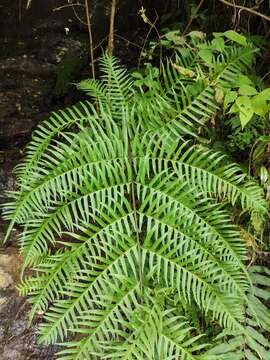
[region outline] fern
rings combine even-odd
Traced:
[[[180,92],[175,91],[182,86],[171,66],[163,69],[164,87],[154,103],[156,108],[151,117],[152,105],[136,94],[129,76],[114,58],[104,55],[101,62],[102,81],[84,81],[80,85],[95,101],[95,107],[86,103],[56,114],[59,122],[53,119],[40,125],[28,148],[25,162],[18,169],[18,191],[13,194],[15,200],[5,207],[5,218],[22,226],[20,241],[25,266],[32,266],[36,274],[25,279],[20,286],[20,293],[29,296],[32,307],[30,321],[38,310],[44,312],[44,321],[39,330],[41,341],[47,343],[62,342],[65,347],[59,354],[59,359],[212,359],[220,359],[231,351],[232,346],[218,351],[215,338],[209,342],[184,309],[183,304],[194,304],[203,318],[208,318],[221,330],[220,338],[226,333],[238,344],[239,339],[246,344],[251,358],[266,358],[269,346],[268,341],[256,331],[256,326],[269,324],[269,311],[261,305],[266,318],[256,313],[256,298],[251,287],[254,275],[246,270],[247,249],[238,227],[232,223],[229,203],[264,218],[267,208],[261,189],[244,174],[236,164],[231,164],[223,154],[215,153],[199,144],[181,140],[198,121],[202,124],[218,109],[212,88],[217,78],[226,81],[247,66],[251,49],[244,50],[247,57],[238,49],[218,60],[212,71],[212,83],[208,85],[194,98],[190,98],[184,84]],[[246,322],[247,308],[252,319],[250,323]],[[165,108],[164,120],[160,115]],[[178,133],[180,127],[186,131]]]

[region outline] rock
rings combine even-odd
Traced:
[[[38,60],[33,56],[27,56],[23,55],[21,56],[7,58],[0,61],[0,145],[0,150],[12,148],[20,148],[26,144],[34,127],[37,123],[39,119],[38,114],[47,110],[49,96],[52,91],[54,85],[56,73],[56,66]]]
[[[4,253],[0,251],[0,295],[5,290],[9,289],[14,288],[19,279],[19,273],[21,265],[21,257],[19,253],[17,248],[13,248],[11,247],[1,251],[4,251]],[[5,302],[5,298],[0,298],[0,309]]]
[[[4,307],[8,300],[8,297],[2,297],[4,298],[0,298],[0,312],[2,311]],[[1,333],[2,335],[1,326],[0,328],[0,342],[1,340]]]
[[[18,248],[10,247],[0,250],[0,347],[1,351],[0,360],[51,360],[55,359],[54,354],[58,348],[51,346],[41,346],[37,344],[37,331],[38,323],[35,321],[29,329],[28,324],[28,314],[30,309],[26,299],[20,297],[15,287],[19,281],[20,269],[22,260]]]
[[[32,324],[31,328],[28,327],[28,315],[29,307],[25,300],[19,297],[14,293],[9,299],[4,308],[0,313],[0,349],[2,350],[0,358],[2,360],[54,360],[57,347],[51,346],[45,346],[37,345],[37,323]]]
[[[12,256],[7,253],[4,253],[0,254],[0,262],[1,266],[5,266],[6,267],[11,266],[11,263],[13,259],[12,260]],[[7,252],[11,250],[10,249],[6,249]],[[15,251],[14,249],[13,251]]]
[[[26,360],[26,357],[20,353],[20,352],[15,349],[5,349],[2,355],[4,360]]]
[[[18,248],[12,247],[11,247],[0,250],[0,270],[4,273],[9,275],[8,279],[10,279],[11,278],[13,283],[17,284],[20,278],[20,270],[22,262],[22,259],[20,254]]]
[[[0,267],[0,291],[9,287],[14,283],[12,278],[11,275],[6,272]]]

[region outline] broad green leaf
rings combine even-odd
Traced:
[[[166,46],[170,46],[171,45],[171,41],[162,39],[161,38],[160,43],[161,45]]]
[[[253,87],[249,85],[245,84],[244,84],[240,86],[239,90],[239,94],[241,95],[245,95],[250,96],[255,95],[257,94],[257,90]]]
[[[134,72],[133,73],[132,71],[131,76],[138,79],[143,79],[143,77],[141,73],[136,71]]]
[[[241,122],[242,129],[248,124],[252,117],[254,113],[254,111],[253,111],[250,99],[248,96],[241,96],[236,99],[236,105],[238,106],[239,110],[240,124]]]
[[[252,109],[247,110],[249,111],[242,112],[242,110],[239,114],[240,121],[242,128],[242,129],[249,123],[252,118],[253,114],[254,114]]]
[[[253,85],[253,83],[249,77],[245,75],[241,74],[239,74],[239,76],[237,78],[236,82],[239,87],[243,85]]]
[[[225,50],[225,46],[224,39],[221,37],[217,37],[219,38],[214,38],[211,42],[211,44],[213,48],[213,50],[216,50],[222,52]]]
[[[235,103],[234,103],[229,110],[228,114],[229,112],[229,114],[238,113],[239,112],[239,108],[237,104]]]
[[[254,113],[262,117],[268,112],[268,107],[266,101],[261,95],[262,94],[258,94],[258,95],[253,97],[251,100],[252,110],[253,108]]]
[[[189,36],[192,38],[197,38],[201,40],[205,40],[206,38],[206,33],[199,31],[192,31],[188,33],[188,37]]]
[[[258,144],[255,149],[252,156],[253,161],[261,161],[262,158],[265,152],[265,149],[269,140],[268,139],[265,143],[264,141],[259,143]],[[260,141],[260,139],[257,140]]]
[[[167,33],[164,35],[167,40],[171,41],[176,45],[183,45],[185,43],[185,39],[182,35],[181,37],[180,34],[179,30],[175,30],[177,31],[171,31]]]
[[[265,166],[261,166],[260,171],[260,180],[262,184],[266,183],[268,179],[269,173],[268,175],[268,171]]]
[[[224,31],[224,35],[229,39],[241,45],[246,46],[247,46],[247,42],[245,37],[242,35],[233,30],[229,30],[225,32]]]
[[[236,99],[236,103],[239,108],[240,111],[247,111],[247,110],[252,108],[251,101],[249,97],[247,96],[240,96]]]
[[[212,65],[213,55],[211,50],[207,49],[202,49],[200,50],[199,50],[198,54],[208,66],[211,66]]]
[[[185,76],[192,78],[194,78],[196,75],[192,70],[185,68],[176,64],[172,64],[173,67],[180,73]]]
[[[222,32],[213,32],[213,36],[216,38],[224,37],[224,33]]]
[[[260,94],[261,97],[265,100],[269,101],[270,99],[270,88],[266,88],[268,89],[263,90]]]

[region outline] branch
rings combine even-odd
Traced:
[[[95,78],[95,71],[94,56],[93,41],[92,30],[91,21],[91,17],[89,5],[88,0],[85,0],[85,7],[86,13],[87,23],[89,38],[90,56],[91,62],[92,76],[94,80]]]
[[[230,6],[234,8],[240,9],[244,11],[246,11],[256,16],[258,16],[268,21],[270,21],[270,17],[259,12],[251,8],[242,6],[241,5],[237,5],[230,2],[226,0],[218,0],[222,3],[228,6]]]
[[[190,18],[188,23],[185,28],[183,32],[183,35],[185,35],[187,31],[190,27],[194,19],[195,19],[198,12],[204,1],[205,0],[201,0],[194,12],[192,16]]]
[[[109,42],[108,40],[108,51],[112,56],[114,45],[114,24],[115,20],[116,4],[116,0],[112,0],[111,10],[110,21]]]
[[[147,34],[143,44],[138,62],[138,68],[140,68],[141,61],[143,52],[145,48],[149,37],[153,28],[156,32],[158,37],[159,44],[160,42],[160,37],[161,37],[156,26],[156,22],[157,22],[159,18],[157,14],[156,18],[153,23],[150,20],[146,15],[146,10],[142,7],[139,12],[140,15],[145,23],[150,25],[150,28]],[[160,62],[161,60],[161,51],[160,53]],[[160,47],[160,52],[161,50],[161,45]]]
[[[71,4],[66,4],[55,8],[51,10],[55,12],[56,11],[58,11],[64,9],[68,7],[78,6],[82,7],[85,5],[78,3],[74,3],[76,4],[70,3]]]

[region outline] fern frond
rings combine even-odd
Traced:
[[[201,79],[200,75],[196,85],[200,85],[200,89],[195,96],[190,96],[188,85],[184,85],[180,80],[178,71],[172,63],[163,68],[162,78],[158,90],[154,92],[151,98],[152,105],[151,106],[142,98],[148,94],[143,94],[139,107],[139,118],[143,125],[157,132],[162,137],[170,135],[174,139],[189,134],[193,136],[197,136],[197,127],[205,125],[207,121],[214,117],[219,107],[217,105],[215,98],[215,88],[218,83],[222,84],[225,88],[234,84],[236,79],[250,67],[254,60],[254,53],[257,50],[250,47],[245,48],[239,47],[230,47],[225,54],[219,54],[214,60],[213,67],[209,69],[209,78]],[[178,57],[176,60],[176,65],[183,65],[182,59]],[[189,62],[194,63],[194,57],[190,57]],[[196,61],[199,62],[198,56]],[[158,123],[156,119],[160,119]],[[152,115],[153,108],[155,109]]]
[[[99,105],[109,110],[115,120],[122,120],[122,107],[129,105],[133,94],[132,91],[133,80],[127,75],[127,70],[120,66],[118,59],[105,53],[100,62],[100,69],[102,73],[100,80],[93,80],[91,79],[82,81],[78,86],[78,88],[84,91],[97,100]]]
[[[6,205],[6,218],[22,226],[20,243],[26,266],[34,265],[35,274],[24,280],[20,287],[20,293],[29,295],[32,306],[30,321],[39,310],[44,311],[44,321],[39,330],[41,342],[49,343],[61,342],[67,347],[59,354],[59,359],[145,359],[209,359],[218,359],[219,354],[226,356],[226,351],[209,350],[200,330],[189,323],[182,305],[194,306],[206,318],[238,340],[245,340],[251,353],[265,355],[267,344],[256,329],[257,324],[268,325],[268,321],[261,319],[265,309],[262,305],[255,312],[256,304],[261,303],[250,291],[250,283],[254,273],[249,274],[244,264],[248,250],[231,218],[230,207],[224,208],[229,203],[262,217],[266,214],[267,206],[260,187],[249,179],[236,164],[231,164],[224,155],[179,139],[176,120],[185,128],[193,126],[202,116],[210,117],[217,107],[212,100],[214,81],[230,77],[249,63],[248,59],[239,61],[239,50],[218,60],[213,70],[213,82],[202,89],[201,95],[190,97],[185,84],[180,84],[175,73],[167,80],[166,90],[162,90],[156,103],[161,106],[155,111],[150,104],[140,125],[136,121],[146,106],[133,96],[132,81],[115,59],[104,55],[102,62],[103,77],[101,81],[80,84],[98,100],[97,110],[90,106],[83,107],[86,117],[82,117],[82,110],[75,108],[70,112],[66,111],[58,128],[53,120],[50,132],[42,131],[29,147],[29,157],[19,171],[19,191],[13,194],[14,200]],[[150,115],[153,109],[153,122],[162,126],[161,110],[166,109],[166,136],[161,136],[159,131],[144,131],[142,125]],[[235,66],[228,70],[229,58]],[[170,93],[169,82],[176,83]],[[245,325],[247,313],[251,320]]]

